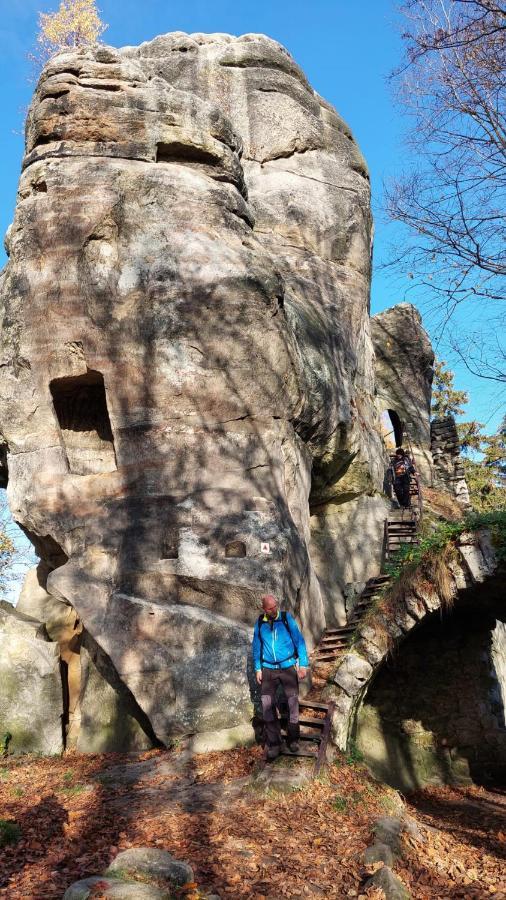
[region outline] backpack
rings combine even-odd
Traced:
[[[281,611],[280,616],[282,622],[289,634],[294,648],[294,653],[282,660],[279,660],[278,663],[282,663],[293,657],[298,658],[298,650],[292,634],[288,620],[286,611]],[[264,662],[263,651],[263,642],[261,634],[261,626],[264,620],[264,615],[262,612],[258,619],[258,629],[261,645],[261,653],[260,660],[262,664]]]
[[[409,470],[409,464],[408,460],[404,457],[398,459],[394,459],[393,464],[394,477],[398,478],[407,474]]]

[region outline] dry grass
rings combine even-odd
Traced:
[[[393,618],[396,612],[406,608],[406,600],[411,596],[422,598],[426,597],[437,598],[441,608],[446,610],[452,607],[456,594],[456,588],[450,565],[457,557],[457,553],[454,543],[450,541],[442,550],[436,549],[428,550],[420,562],[407,565],[396,580],[388,586],[380,597],[377,605],[371,611],[371,618],[376,619],[377,614],[381,613],[388,618]]]
[[[424,486],[423,493],[424,507],[438,517],[448,521],[456,522],[462,520],[463,516],[463,511],[453,496],[444,490],[438,490]]]

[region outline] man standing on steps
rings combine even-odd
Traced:
[[[415,473],[415,468],[412,461],[406,452],[401,448],[397,448],[391,466],[393,487],[397,499],[401,508],[407,509],[411,509],[410,484],[410,476]]]
[[[289,751],[296,753],[299,748],[299,703],[298,694],[299,680],[306,677],[308,665],[308,657],[305,642],[294,618],[289,612],[279,611],[276,596],[266,594],[262,599],[263,612],[256,621],[252,643],[253,659],[257,682],[261,685],[261,697],[267,744],[267,759],[274,759],[279,755],[281,747],[280,725],[276,705],[276,693],[279,686],[283,689],[288,703],[289,717],[287,733]]]

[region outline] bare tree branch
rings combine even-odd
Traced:
[[[390,220],[405,226],[406,244],[391,257],[388,265],[410,278],[432,298],[433,307],[440,307],[447,323],[457,305],[488,302],[482,311],[495,320],[494,304],[504,305],[506,285],[506,3],[501,0],[408,0],[402,8],[409,27],[404,34],[405,61],[392,77],[400,105],[413,121],[407,144],[415,155],[415,166],[395,179],[385,190],[386,211]],[[488,345],[487,363],[480,355],[465,358],[476,374],[496,380],[504,380],[504,360],[493,339],[484,329],[480,341],[484,347]],[[470,344],[476,350],[476,333]]]

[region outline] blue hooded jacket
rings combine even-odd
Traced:
[[[259,671],[263,668],[287,668],[296,664],[297,660],[302,667],[308,667],[308,658],[305,642],[294,618],[289,612],[285,613],[287,620],[288,628],[283,621],[281,611],[278,610],[276,619],[270,621],[265,614],[259,623],[258,619],[255,625],[252,645],[253,659],[255,671]]]

